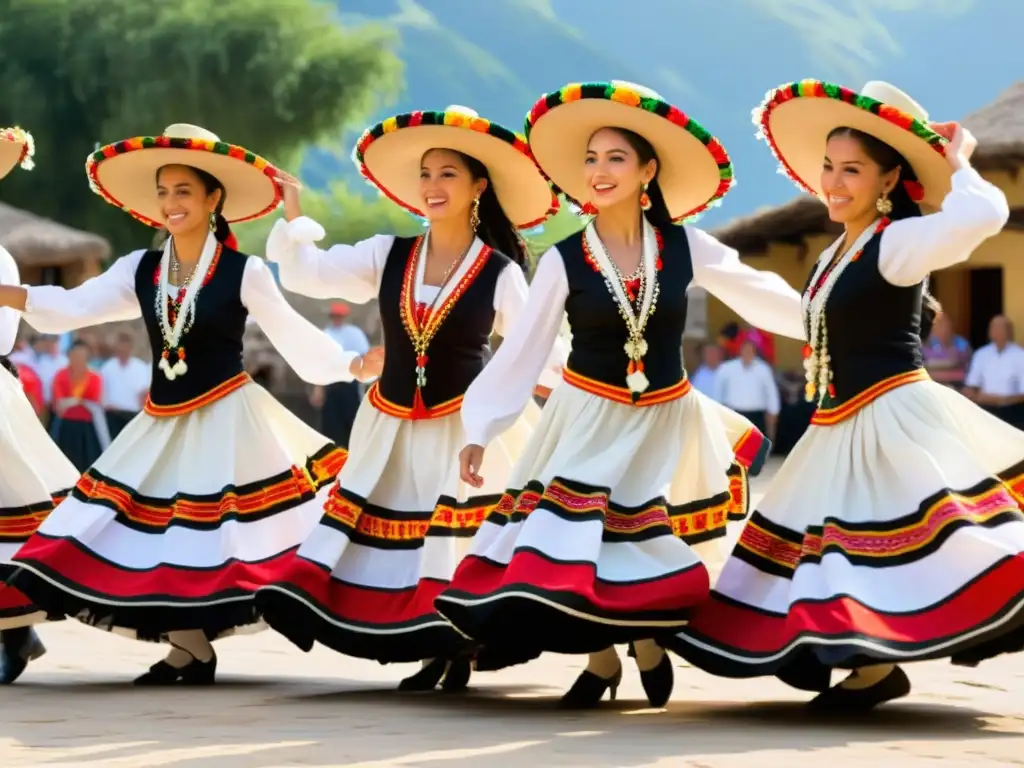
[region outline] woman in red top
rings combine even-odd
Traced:
[[[69,365],[56,374],[52,387],[53,408],[56,417],[53,428],[53,439],[78,470],[83,472],[91,466],[109,443],[104,418],[97,418],[97,414],[101,414],[102,378],[88,367],[89,347],[84,341],[75,341],[68,353]]]

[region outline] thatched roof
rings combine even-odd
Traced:
[[[744,253],[763,252],[771,242],[800,244],[805,236],[829,232],[839,233],[842,229],[829,220],[825,206],[813,196],[804,194],[782,205],[762,208],[749,215],[735,219],[713,232],[718,239]],[[1003,92],[995,102],[964,118],[962,122],[978,139],[978,147],[972,158],[974,166],[984,170],[1016,170],[1024,161],[1024,81],[1019,81]],[[1013,228],[1020,227],[1021,212],[1015,210],[1009,226]]]
[[[101,236],[77,230],[31,213],[0,203],[0,245],[7,249],[21,266],[61,266],[88,259],[104,260],[111,255],[111,247],[108,241]]]

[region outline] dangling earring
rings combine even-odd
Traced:
[[[209,216],[209,228],[211,232],[215,232],[217,224],[216,221],[216,214],[212,211]]]
[[[876,210],[883,216],[888,216],[892,211],[893,205],[887,194],[884,190],[876,202]]]
[[[475,233],[480,224],[479,212],[480,204],[480,198],[478,197],[474,199],[474,200],[471,212],[470,224]]]
[[[651,201],[649,196],[647,192],[648,188],[648,183],[644,183],[642,193],[640,197],[640,205],[643,211],[649,210],[651,207]]]

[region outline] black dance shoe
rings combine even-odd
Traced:
[[[472,661],[470,657],[460,657],[448,663],[442,684],[442,691],[446,693],[458,693],[466,690],[472,673]]]
[[[670,698],[674,687],[674,670],[667,651],[664,651],[661,661],[652,669],[646,671],[640,670],[641,681],[648,700],[652,707],[661,708],[665,706]],[[630,643],[629,650],[629,657],[636,658],[635,648]]]
[[[434,690],[444,676],[448,666],[448,660],[441,658],[435,658],[415,674],[404,679],[399,683],[398,690],[406,692],[421,692]]]
[[[134,680],[134,685],[150,687],[167,686],[175,685],[181,677],[183,668],[174,667],[163,659],[150,667],[148,671]]]
[[[47,652],[36,631],[29,626],[15,629],[0,631],[0,685],[8,685],[14,683],[25,670],[29,662],[39,658]]]
[[[612,678],[603,678],[587,670],[582,672],[569,690],[560,700],[560,707],[567,709],[588,709],[596,707],[600,702],[607,690],[612,701],[616,700],[617,690],[622,680],[622,670],[621,666]]]
[[[206,686],[215,684],[215,677],[218,659],[215,652],[208,661],[204,662],[194,658],[187,666],[180,670],[181,674],[181,684],[189,686]]]
[[[900,667],[896,666],[887,676],[874,685],[867,688],[857,689],[844,688],[838,684],[820,694],[808,703],[808,707],[815,712],[833,714],[867,712],[881,704],[907,696],[911,689],[909,678]]]
[[[217,658],[215,653],[208,662],[202,662],[194,658],[186,666],[179,668],[173,666],[164,660],[157,662],[147,672],[135,679],[134,685],[148,687],[172,686],[180,683],[184,685],[195,686],[212,685],[215,681]]]

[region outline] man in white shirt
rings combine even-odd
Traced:
[[[114,438],[142,409],[151,384],[151,367],[142,360],[132,355],[134,343],[132,336],[126,333],[120,333],[117,338],[115,348],[115,356],[106,361],[99,370],[103,380],[103,403],[106,413],[110,437]]]
[[[1024,428],[1024,348],[1014,342],[1014,329],[1011,321],[1002,314],[991,318],[989,329],[990,343],[974,353],[965,381],[964,394],[995,415],[1019,428]]]
[[[33,346],[35,353],[35,370],[41,381],[45,403],[49,408],[52,398],[52,383],[56,373],[68,366],[68,358],[58,350],[58,337],[50,335],[39,335],[34,341]]]
[[[757,356],[757,348],[753,341],[746,341],[742,344],[739,357],[722,363],[715,376],[715,399],[748,419],[771,440],[775,439],[777,420],[781,405],[779,391],[772,368]]]
[[[702,362],[691,378],[692,386],[706,396],[713,399],[717,399],[717,394],[715,390],[715,383],[717,372],[724,360],[724,351],[718,343],[709,342],[701,345],[700,351],[702,358]]]
[[[320,432],[340,447],[347,448],[356,413],[361,402],[363,391],[359,381],[333,383],[325,387],[315,387],[311,396],[311,404],[321,408],[321,421]],[[323,331],[347,351],[365,355],[370,349],[370,343],[365,333],[357,326],[346,321],[351,311],[349,306],[343,302],[336,302],[331,306],[328,324]]]

